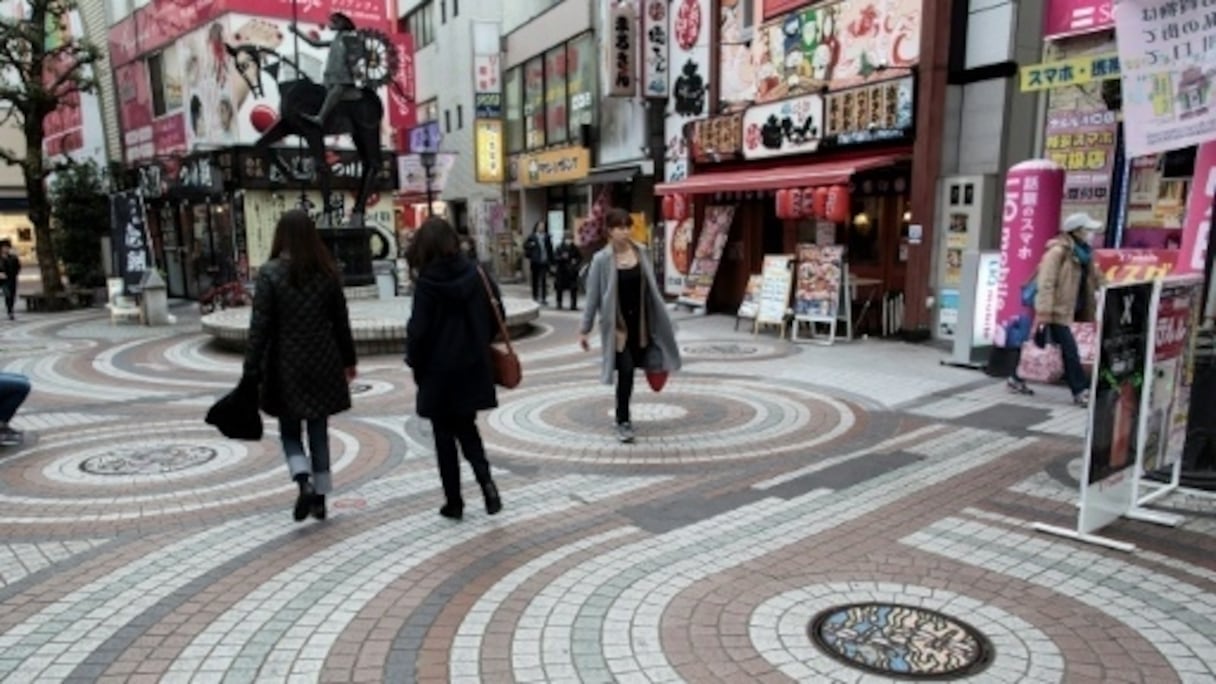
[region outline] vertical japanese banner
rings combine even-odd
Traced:
[[[1162,2],[1158,0],[1121,0],[1115,5],[1116,33],[1122,79],[1122,101],[1126,149],[1129,157],[1165,152],[1216,139],[1216,90],[1211,83],[1216,69],[1216,21],[1212,20],[1212,2]]]
[[[689,175],[689,148],[684,126],[691,121],[706,117],[709,113],[709,75],[711,67],[710,37],[712,32],[712,3],[708,0],[680,0],[670,5],[668,14],[669,62],[669,95],[665,131],[666,150],[665,155],[664,180],[670,182],[682,180]]]
[[[632,97],[637,95],[638,77],[637,61],[638,51],[638,19],[632,0],[619,0],[610,9],[609,33],[607,44],[608,50],[606,63],[608,87],[607,94],[614,97]]]
[[[112,245],[116,258],[116,269],[124,282],[126,294],[138,293],[142,288],[142,279],[149,265],[148,243],[143,201],[137,191],[130,190],[112,194],[111,199],[111,227]]]
[[[1032,307],[1025,306],[1021,300],[1022,288],[1033,278],[1046,242],[1059,232],[1061,203],[1065,176],[1064,168],[1049,160],[1029,160],[1011,167],[1006,177],[1000,246],[1000,266],[1002,276],[997,291],[997,320],[995,347],[1019,348],[1029,336],[1033,315]]]
[[[392,148],[399,152],[408,152],[408,136],[406,132],[413,128],[416,122],[415,97],[415,73],[413,37],[409,34],[401,33],[393,35],[393,46],[398,56],[398,68],[388,89],[389,119],[394,138]]]
[[[1210,243],[1211,224],[1214,196],[1216,192],[1216,139],[1199,146],[1196,156],[1193,179],[1188,199],[1184,223],[1181,245],[1174,270],[1178,274],[1203,274],[1205,270],[1207,253]]]
[[[649,98],[667,98],[669,73],[668,64],[668,9],[666,0],[642,0],[643,5],[642,16],[642,96]]]

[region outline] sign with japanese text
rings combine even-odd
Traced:
[[[1177,256],[1176,271],[1181,274],[1205,273],[1207,251],[1210,246],[1213,203],[1216,192],[1216,140],[1200,145],[1197,150],[1192,187],[1188,199],[1180,250]]]
[[[504,146],[502,121],[498,119],[476,120],[475,127],[475,148],[476,152],[475,163],[476,180],[480,183],[502,183],[505,177],[504,168]]]
[[[664,181],[673,182],[686,178],[690,172],[689,146],[684,126],[689,122],[710,114],[710,74],[712,70],[710,43],[712,31],[712,2],[708,0],[678,0],[669,5],[668,17],[669,61],[669,89],[665,130]]]
[[[1020,68],[1020,90],[1024,93],[1115,79],[1121,76],[1118,54],[1099,54],[1101,55],[1084,56],[1024,66]]]
[[[1115,21],[1112,0],[1047,0],[1044,18],[1044,37],[1049,39],[1083,34],[1113,28]]]
[[[913,77],[906,77],[828,94],[824,99],[823,129],[821,136],[832,138],[836,145],[850,145],[902,138],[910,134],[914,125],[914,111],[913,107],[914,85]]]
[[[429,171],[422,163],[420,155],[416,154],[401,155],[397,159],[398,183],[398,189],[403,195],[416,197],[426,194],[428,187],[428,172],[430,177],[429,182],[431,192],[437,194],[442,193],[446,186],[446,182],[456,161],[456,155],[449,153],[440,153],[436,155],[435,162]]]
[[[289,177],[278,164],[268,160],[266,152],[255,152],[242,147],[239,160],[239,182],[241,187],[251,189],[278,189],[316,182],[316,161],[309,151],[296,148],[278,147],[269,149],[269,154],[274,155],[282,165],[294,171]],[[362,182],[363,164],[354,150],[332,150],[327,153],[327,161],[334,189],[357,190]],[[374,176],[373,187],[378,190],[390,190],[396,187],[393,155],[387,154],[381,156],[380,168]]]
[[[524,65],[523,108],[525,139],[525,145],[528,150],[546,145],[544,70],[544,55],[538,55]]]
[[[148,244],[143,200],[136,189],[112,194],[110,199],[111,209],[111,231],[112,243],[117,259],[117,270],[123,279],[125,292],[129,294],[141,291],[143,276],[151,264]]]
[[[416,82],[413,37],[408,34],[400,33],[393,36],[393,46],[398,58],[398,67],[394,77],[395,85],[388,87],[388,113],[391,129],[394,133],[394,149],[400,152],[407,149],[407,140],[403,132],[415,127],[417,117],[414,103]]]
[[[567,115],[567,52],[565,44],[553,48],[545,53],[545,115],[547,144],[556,144],[566,142],[569,138]]]
[[[1116,149],[1117,120],[1115,112],[1103,109],[1049,112],[1046,130],[1046,157],[1066,169],[1064,196],[1069,212],[1085,211],[1100,221],[1106,217]]]
[[[410,151],[416,153],[434,153],[438,151],[443,138],[439,123],[435,121],[431,121],[411,129],[410,134]]]
[[[608,54],[606,65],[608,76],[608,95],[616,97],[631,97],[637,95],[637,82],[638,26],[637,17],[632,3],[622,0],[611,7],[609,19]]]
[[[1006,175],[1000,244],[1001,280],[997,293],[997,325],[995,346],[1018,349],[1029,338],[1033,312],[1021,302],[1021,288],[1032,279],[1047,241],[1059,232],[1061,203],[1065,177],[1065,170],[1049,160],[1031,160],[1014,165]]]
[[[564,184],[583,179],[587,176],[590,170],[590,156],[588,148],[578,147],[567,147],[558,149],[522,155],[519,161],[519,185],[524,188]]]
[[[703,223],[683,290],[678,300],[682,304],[693,307],[702,307],[706,306],[722,257],[736,210],[736,205],[716,205],[706,207]]]
[[[998,291],[1001,280],[1000,254],[992,252],[982,252],[979,256],[975,296],[975,312],[973,322],[973,345],[978,346],[992,346],[994,342],[998,304]]]
[[[740,112],[696,121],[690,124],[690,143],[692,159],[699,162],[709,162],[729,160],[738,157],[742,149],[743,116]]]
[[[1216,88],[1212,78],[1216,75],[1216,22],[1213,18],[1211,2],[1162,2],[1158,0],[1121,0],[1115,7],[1117,26],[1116,36],[1122,72],[1122,89],[1125,138],[1128,157],[1135,157],[1182,148],[1216,139]]]
[[[476,117],[489,119],[502,117],[502,107],[501,56],[497,53],[489,54],[475,54],[473,58],[474,64],[474,105]]]
[[[1174,269],[1174,259],[1175,255],[1173,250],[1142,249],[1099,249],[1094,251],[1095,265],[1109,283],[1122,283],[1152,280],[1169,276]]]
[[[1193,382],[1196,345],[1202,304],[1203,284],[1199,277],[1168,279],[1159,285],[1160,290],[1154,301],[1154,346],[1151,381],[1142,411],[1146,420],[1143,456],[1139,459],[1144,473],[1171,467],[1182,459],[1186,439]]]
[[[650,98],[667,98],[669,73],[669,60],[668,9],[666,0],[642,0],[643,5],[642,48],[642,96]]]
[[[823,134],[824,101],[820,95],[803,95],[791,99],[749,107],[744,114],[742,124],[743,138],[743,157],[749,160],[813,152],[817,149]]]

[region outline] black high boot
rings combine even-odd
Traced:
[[[502,503],[497,489],[495,484],[491,479],[481,483],[481,487],[485,501],[486,511],[488,515],[493,515],[502,510]]]

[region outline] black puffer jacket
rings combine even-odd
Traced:
[[[416,413],[423,417],[465,416],[498,406],[487,347],[498,331],[496,319],[477,266],[461,254],[430,264],[417,277],[413,299],[413,308],[407,327],[407,364],[412,368],[417,386]],[[490,283],[496,301],[501,297],[497,284],[491,278]]]
[[[318,275],[300,287],[293,286],[288,279],[288,262],[280,259],[273,259],[259,268],[243,372],[260,378],[262,387],[262,409],[269,415],[303,419],[326,417],[351,408],[351,401],[344,368],[356,366],[356,356],[346,301],[339,280]]]

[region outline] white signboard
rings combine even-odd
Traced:
[[[977,347],[994,345],[995,338],[998,304],[998,290],[1001,280],[1000,252],[984,252],[979,255],[975,299],[975,313],[973,321],[972,345]]]
[[[667,0],[642,0],[643,5],[642,22],[642,96],[650,98],[663,98],[667,96],[669,76],[669,52],[668,9]]]
[[[743,119],[743,157],[749,160],[813,152],[817,150],[822,134],[823,112],[823,99],[818,95],[805,95],[786,100],[750,107],[745,111]]]
[[[411,194],[425,194],[427,190],[426,170],[422,163],[419,155],[412,154],[398,156],[398,167],[399,189],[402,193]],[[449,174],[456,160],[456,155],[449,153],[439,153],[431,170],[430,190],[437,195],[443,191]]]
[[[607,39],[608,54],[605,66],[607,71],[608,95],[618,97],[631,97],[637,94],[638,71],[637,66],[638,40],[638,23],[635,11],[631,3],[622,0],[611,7]]]

